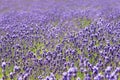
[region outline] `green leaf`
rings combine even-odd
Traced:
[[[84,73],[80,72],[78,72],[77,75],[77,77],[80,77],[81,79],[82,80],[84,79]]]
[[[0,69],[0,79],[3,77],[2,70],[1,66]]]

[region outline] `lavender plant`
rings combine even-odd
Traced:
[[[3,11],[0,15],[1,15],[0,20],[0,80],[120,80],[120,19],[119,21],[120,13],[120,9],[118,4],[119,2],[118,0],[96,1],[91,0],[89,1],[75,0],[77,1],[63,1],[57,0],[47,1],[39,0],[41,1],[36,0],[35,2],[29,1],[22,2],[22,1],[12,1],[8,5],[4,5],[6,1],[1,1],[3,4],[3,6],[10,8],[8,11]],[[17,8],[10,7],[12,3],[14,6],[16,2],[19,5],[15,7]],[[23,3],[21,7],[19,4],[19,2]],[[1,7],[2,11],[5,7]],[[28,7],[25,5],[28,4]],[[19,10],[15,9],[19,8]],[[37,4],[40,3],[41,5]]]

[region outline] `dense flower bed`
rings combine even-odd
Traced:
[[[0,80],[120,80],[120,11],[119,0],[93,1],[94,0],[86,1],[78,0],[74,1],[70,0],[70,1],[65,0],[65,1],[56,0],[48,1],[40,0],[42,1],[36,0],[37,2],[32,3],[29,1],[23,4],[24,6],[18,8],[22,10],[17,10],[12,7],[9,9],[14,11],[8,11],[1,14],[0,21],[0,76]],[[29,6],[30,10],[26,7],[26,3],[33,6]],[[2,5],[5,6],[12,6],[10,5]]]

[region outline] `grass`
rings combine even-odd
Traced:
[[[77,53],[80,54],[81,54],[81,50],[78,48],[76,48]]]
[[[117,79],[120,80],[120,77]]]
[[[91,21],[85,18],[83,19],[80,20],[80,21],[83,28],[84,28],[90,24],[91,22]]]
[[[29,78],[29,80],[34,80],[34,76],[32,74]]]
[[[52,21],[52,24],[55,28],[58,24],[58,21],[54,21],[53,23]]]
[[[2,70],[1,66],[0,69],[0,79],[3,77]]]
[[[35,42],[34,41],[34,45],[31,49],[30,47],[30,51],[31,51],[36,55],[38,54],[36,54],[39,49],[40,53],[41,55],[43,53],[42,49],[45,47],[44,43],[38,42],[39,43]],[[40,59],[40,56],[37,56],[38,59]]]
[[[6,73],[7,79],[5,80],[11,80],[9,76],[10,72],[13,72],[13,67],[15,66],[12,65],[6,68],[6,70],[5,75]],[[3,75],[2,72],[2,68],[0,68],[0,79],[1,79]],[[17,80],[16,76],[13,80]]]
[[[74,76],[73,78],[72,76],[71,80],[75,80]]]
[[[81,79],[82,80],[84,79],[84,73],[78,72],[77,75],[77,77],[80,77]]]
[[[98,47],[99,45],[99,41],[97,39],[96,42],[95,46]]]
[[[92,21],[88,19],[84,17],[85,18],[81,18],[73,20],[74,24],[79,28],[84,28],[90,25],[91,22]]]
[[[97,57],[97,53],[93,53],[93,55],[90,59],[89,61],[92,65],[93,64],[97,63],[97,61],[95,61],[96,55]]]
[[[12,66],[6,68],[6,75],[9,76],[10,72],[13,72],[13,66],[14,68],[13,64]]]
[[[66,57],[66,61],[69,61],[69,57],[67,55]]]
[[[56,80],[59,80],[63,77],[58,74],[56,74],[55,78],[56,76]]]

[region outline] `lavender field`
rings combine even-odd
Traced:
[[[0,0],[0,80],[120,80],[120,0]]]

